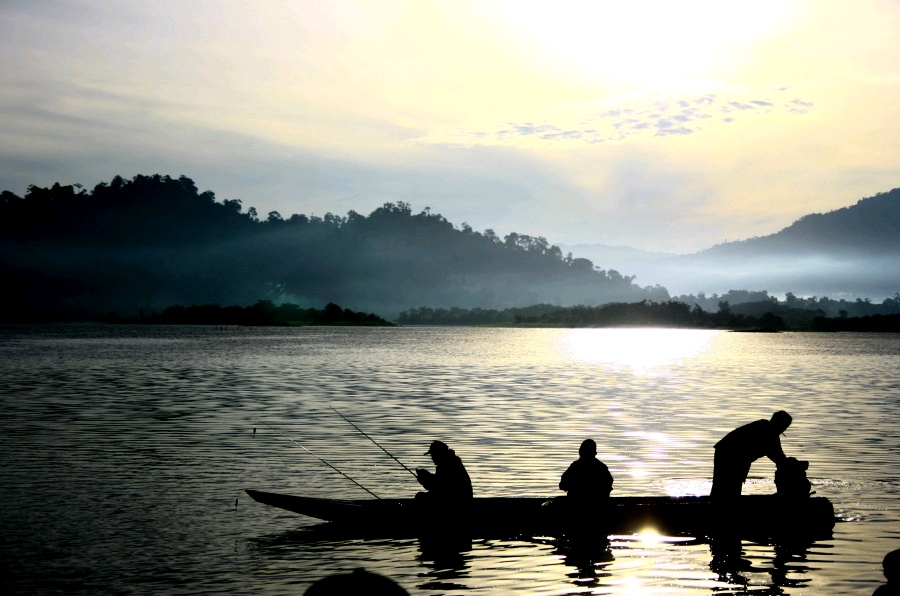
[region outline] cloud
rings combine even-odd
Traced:
[[[789,112],[795,113],[804,114],[808,112],[813,108],[813,104],[811,102],[807,102],[796,98],[787,103],[787,107]]]
[[[786,99],[787,87],[776,88],[764,94],[736,88],[719,87],[711,90],[662,94],[648,94],[624,97],[610,102],[556,108],[553,117],[540,121],[510,122],[494,130],[465,131],[457,135],[485,142],[514,143],[520,139],[537,139],[543,141],[574,141],[592,144],[621,141],[633,137],[660,137],[693,135],[701,132],[714,123],[730,123],[737,119],[772,113],[793,114],[805,114],[814,108],[813,103],[798,98]],[[577,121],[569,124],[574,117]]]

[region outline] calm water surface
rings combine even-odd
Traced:
[[[414,594],[713,594],[871,594],[883,581],[880,559],[900,544],[900,336],[859,334],[740,334],[710,331],[620,329],[590,330],[394,328],[223,329],[195,327],[44,326],[0,328],[0,568],[7,591],[29,593],[300,593],[315,580],[335,572],[360,567],[389,576]],[[467,465],[478,496],[551,496],[582,439],[592,437],[615,478],[614,495],[708,494],[714,443],[732,428],[786,408],[795,418],[782,443],[787,454],[809,460],[815,491],[833,502],[840,519],[830,540],[779,544],[743,543],[741,558],[714,562],[709,543],[687,537],[613,536],[587,553],[550,538],[487,540],[436,551],[417,540],[344,540],[323,538],[309,529],[317,522],[250,501],[244,488],[322,497],[367,498],[366,493],[289,441],[293,438],[382,497],[410,497],[418,490],[413,477],[332,412],[331,406],[347,416],[411,468],[433,465],[422,454],[433,439],[448,441]],[[754,464],[745,492],[772,493],[774,466],[767,460]]]

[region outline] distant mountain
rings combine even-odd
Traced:
[[[900,255],[900,187],[873,197],[861,199],[854,205],[821,214],[817,213],[804,216],[788,227],[772,235],[716,245],[695,256],[703,257],[755,259],[764,256],[786,257],[831,255],[843,259],[894,256]]]
[[[880,300],[900,292],[900,188],[860,200],[854,205],[821,214],[808,214],[775,234],[740,241],[723,243],[691,255],[669,255],[595,245],[588,245],[572,250],[573,254],[591,259],[604,267],[634,272],[638,284],[660,284],[676,295],[701,292],[722,294],[734,289],[766,290],[773,295],[782,295],[788,292],[803,296],[866,297]]]

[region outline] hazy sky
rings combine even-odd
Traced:
[[[365,215],[386,201],[408,201],[416,212],[429,206],[458,225],[545,236],[550,242],[623,244],[651,250],[689,252],[720,242],[776,232],[806,213],[828,211],[900,185],[900,1],[758,0],[754,2],[708,1],[378,1],[23,1],[0,0],[0,188],[23,194],[28,184],[81,183],[90,187],[117,174],[185,174],[221,199],[239,199],[261,212],[345,215],[351,208]]]

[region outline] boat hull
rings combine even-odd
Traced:
[[[568,498],[495,497],[474,499],[465,506],[450,508],[412,499],[347,500],[314,498],[247,490],[249,496],[261,503],[328,522],[346,532],[362,534],[397,535],[418,535],[439,531],[454,530],[481,537],[496,535],[560,535],[586,531],[591,533],[626,534],[652,530],[668,535],[703,536],[730,534],[750,538],[794,537],[821,538],[830,536],[835,522],[833,506],[827,498],[788,499],[775,495],[747,495],[725,502],[716,502],[707,497],[612,497],[605,503],[598,503],[588,507],[574,505]]]

